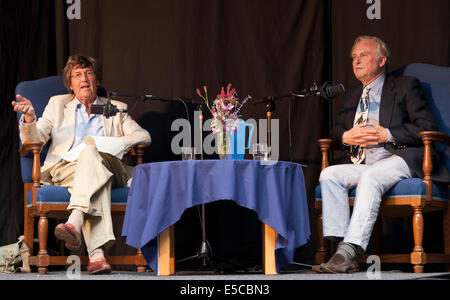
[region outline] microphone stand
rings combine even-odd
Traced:
[[[148,95],[138,96],[122,94],[118,94],[114,92],[110,92],[109,91],[108,96],[109,103],[111,98],[127,98],[140,100],[143,102],[150,100],[155,100],[165,102],[169,102],[178,101],[180,102],[184,105],[188,122],[190,122],[189,112],[186,103],[191,103],[196,104],[197,102],[196,101],[192,99],[182,98],[168,98],[156,97],[152,95]]]
[[[273,97],[268,96],[270,97],[267,97],[266,109],[267,109],[266,113],[267,125],[267,137],[268,147],[271,147],[271,125],[272,113],[275,109],[275,104],[273,98]]]
[[[199,252],[195,255],[176,261],[175,263],[179,263],[185,261],[195,258],[203,258],[203,266],[207,266],[207,263],[210,259],[211,248],[206,238],[205,209],[205,204],[201,204],[201,217],[200,217],[202,232],[202,241]],[[165,102],[179,101],[183,103],[186,111],[186,116],[189,123],[190,123],[189,112],[186,103],[187,102],[194,104],[198,102],[191,99],[175,98],[166,98],[156,97],[152,95],[146,95],[137,97],[129,95],[119,95],[113,92],[108,94],[108,100],[109,102],[111,97],[139,99],[144,102],[150,100],[155,100]],[[203,160],[203,107],[202,103],[198,103],[198,107],[201,113],[199,117],[199,128],[198,128],[200,136],[200,148],[201,160]]]
[[[203,147],[203,103],[193,99],[179,98],[166,98],[156,97],[152,95],[137,96],[125,95],[119,95],[113,92],[111,92],[108,97],[127,98],[139,99],[144,102],[150,100],[154,100],[166,102],[177,101],[182,102],[185,108],[188,122],[190,123],[189,118],[189,114],[186,102],[193,104],[198,104],[198,108],[201,113],[199,117],[199,128],[198,128],[200,136],[200,148],[201,160],[205,159],[204,158]],[[201,258],[203,261],[203,266],[206,266],[208,262],[212,260],[212,250],[209,242],[206,237],[206,219],[205,204],[201,204],[201,216],[202,240],[199,252],[195,255],[185,258],[179,260],[174,263],[179,263],[185,261],[195,258]],[[216,256],[216,258],[220,260],[228,263],[235,266],[245,269],[243,267]]]
[[[207,239],[206,232],[206,206],[203,202],[200,206],[201,207],[197,206],[200,219],[201,226],[202,232],[202,239],[200,248],[197,254],[176,261],[175,263],[179,263],[193,259],[198,258],[202,259],[203,266],[206,266],[216,258],[216,259],[226,263],[245,270],[246,268],[235,263],[229,261],[223,258],[213,255],[212,247]],[[197,108],[201,113],[199,116],[199,124],[198,131],[200,135],[200,152],[201,160],[204,160],[203,145],[203,122],[204,118],[203,113],[203,103],[199,103],[191,100],[191,103],[199,104]]]
[[[204,158],[203,149],[203,122],[204,118],[203,113],[203,104],[198,104],[198,106],[197,108],[201,113],[199,117],[199,128],[198,128],[200,136],[200,146],[201,160],[205,159]]]
[[[205,205],[203,202],[201,205],[201,218],[202,236],[202,240],[200,250],[197,255],[196,257],[203,258],[203,266],[207,266],[207,260],[211,259],[210,258],[211,248],[209,242],[207,241],[206,234],[206,220]],[[203,154],[203,118],[204,120],[203,113],[203,105],[199,104],[197,108],[201,113],[199,117],[199,128],[198,128],[200,136],[200,148],[201,160],[203,160],[204,159]]]
[[[270,96],[259,99],[253,102],[253,104],[265,103],[266,104],[266,108],[267,130],[267,143],[268,147],[271,147],[271,127],[272,113],[275,109],[276,108],[275,104],[275,100],[283,99],[286,98],[291,97],[294,95],[290,94],[288,95],[278,96],[276,97]],[[292,153],[290,153],[290,161],[292,161]],[[289,132],[290,139],[291,141],[291,135]],[[289,125],[289,129],[290,131],[290,127]]]
[[[291,93],[287,95],[277,96],[276,97],[270,96],[262,98],[252,102],[253,104],[266,103],[266,110],[267,108],[266,116],[268,124],[267,125],[267,135],[268,147],[271,147],[271,123],[272,113],[275,109],[275,100],[279,100],[292,97],[303,98],[314,96],[320,96],[320,91],[317,83],[314,83],[313,87],[309,88],[310,89],[305,89],[298,93]],[[289,134],[290,156],[290,161],[293,161],[292,145],[291,124],[291,102],[289,102]]]
[[[194,103],[196,102],[192,99],[182,98],[166,98],[156,97],[152,95],[144,95],[143,97],[142,95],[144,103],[147,100],[155,100],[165,102],[179,101],[184,105],[188,122],[190,123],[190,121],[189,112],[187,107],[186,102],[190,103]]]
[[[201,258],[203,261],[203,266],[206,266],[208,261],[211,259],[211,248],[209,243],[206,237],[206,220],[205,205],[203,202],[201,205],[201,214],[199,210],[202,233],[202,240],[199,252],[195,255],[185,258],[179,260],[174,263],[184,262],[185,261],[196,258]],[[201,160],[204,160],[203,151],[203,105],[199,104],[197,108],[201,113],[199,116],[199,128],[197,128],[200,135],[200,152]]]

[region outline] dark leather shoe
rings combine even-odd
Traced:
[[[72,224],[68,223],[64,224],[59,224],[55,229],[55,235],[57,238],[66,242],[66,247],[70,249],[77,250],[81,247],[81,234],[75,230],[75,228]]]
[[[111,266],[107,263],[105,258],[101,258],[91,262],[91,260],[88,264],[87,269],[88,274],[91,275],[106,274],[111,272]]]
[[[357,259],[355,258],[350,261],[346,261],[344,257],[341,254],[335,253],[328,262],[320,265],[320,270],[324,273],[331,273],[335,274],[340,273],[351,273],[358,272],[358,270],[359,272]]]

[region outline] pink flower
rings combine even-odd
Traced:
[[[222,104],[222,110],[225,111],[230,111],[235,107],[231,104],[225,105],[227,104],[223,103]]]
[[[226,132],[233,132],[237,130],[238,123],[236,122],[229,125],[226,125],[227,120],[232,119],[236,121],[240,117],[239,112],[244,104],[251,98],[250,96],[245,99],[241,102],[237,97],[236,89],[232,88],[232,84],[230,82],[226,87],[222,87],[219,94],[217,95],[212,104],[209,103],[207,91],[207,86],[203,86],[203,89],[206,95],[201,95],[200,89],[196,89],[197,94],[204,100],[213,117],[213,121],[211,125],[211,130],[215,133],[223,131]]]
[[[233,97],[234,99],[234,95],[236,91],[234,88],[232,90],[231,87],[232,85],[230,84],[232,83],[228,84],[227,89],[227,98],[231,98]]]

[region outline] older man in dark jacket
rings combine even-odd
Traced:
[[[424,150],[419,131],[437,131],[437,126],[432,113],[428,106],[419,81],[411,77],[395,77],[385,74],[389,63],[390,53],[388,46],[379,38],[371,36],[363,36],[356,39],[352,50],[353,70],[356,77],[362,84],[349,90],[344,96],[338,119],[332,130],[332,139],[350,154],[351,164],[336,165],[324,169],[320,176],[320,180],[323,202],[323,237],[340,242],[337,251],[329,261],[319,267],[320,272],[339,273],[356,271],[358,267],[356,256],[366,250],[378,213],[383,194],[395,185],[400,180],[413,177],[423,177],[422,164]],[[435,181],[450,182],[450,177],[437,153],[433,153],[434,167],[432,176]],[[357,187],[353,212],[350,217],[348,190]]]

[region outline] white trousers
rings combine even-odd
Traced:
[[[89,256],[96,249],[100,247],[108,248],[115,242],[111,213],[111,188],[116,187],[126,187],[128,181],[132,176],[134,168],[124,164],[118,159],[108,154],[99,152],[95,146],[87,145],[80,154],[77,160],[73,162],[68,162],[61,160],[51,171],[52,181],[54,185],[67,187],[71,194],[70,203],[68,207],[69,212],[75,208],[85,212],[85,218],[82,230]]]
[[[322,171],[320,177],[320,182],[322,197],[323,235],[326,239],[332,237],[344,238],[344,242],[355,244],[366,250],[369,242],[372,231],[378,215],[379,209],[383,194],[393,187],[399,180],[410,178],[411,174],[409,168],[404,160],[398,156],[394,155],[379,161],[372,165],[360,164],[361,165],[347,164],[330,166]],[[348,191],[356,186],[356,193],[353,210],[350,218],[350,209]]]

